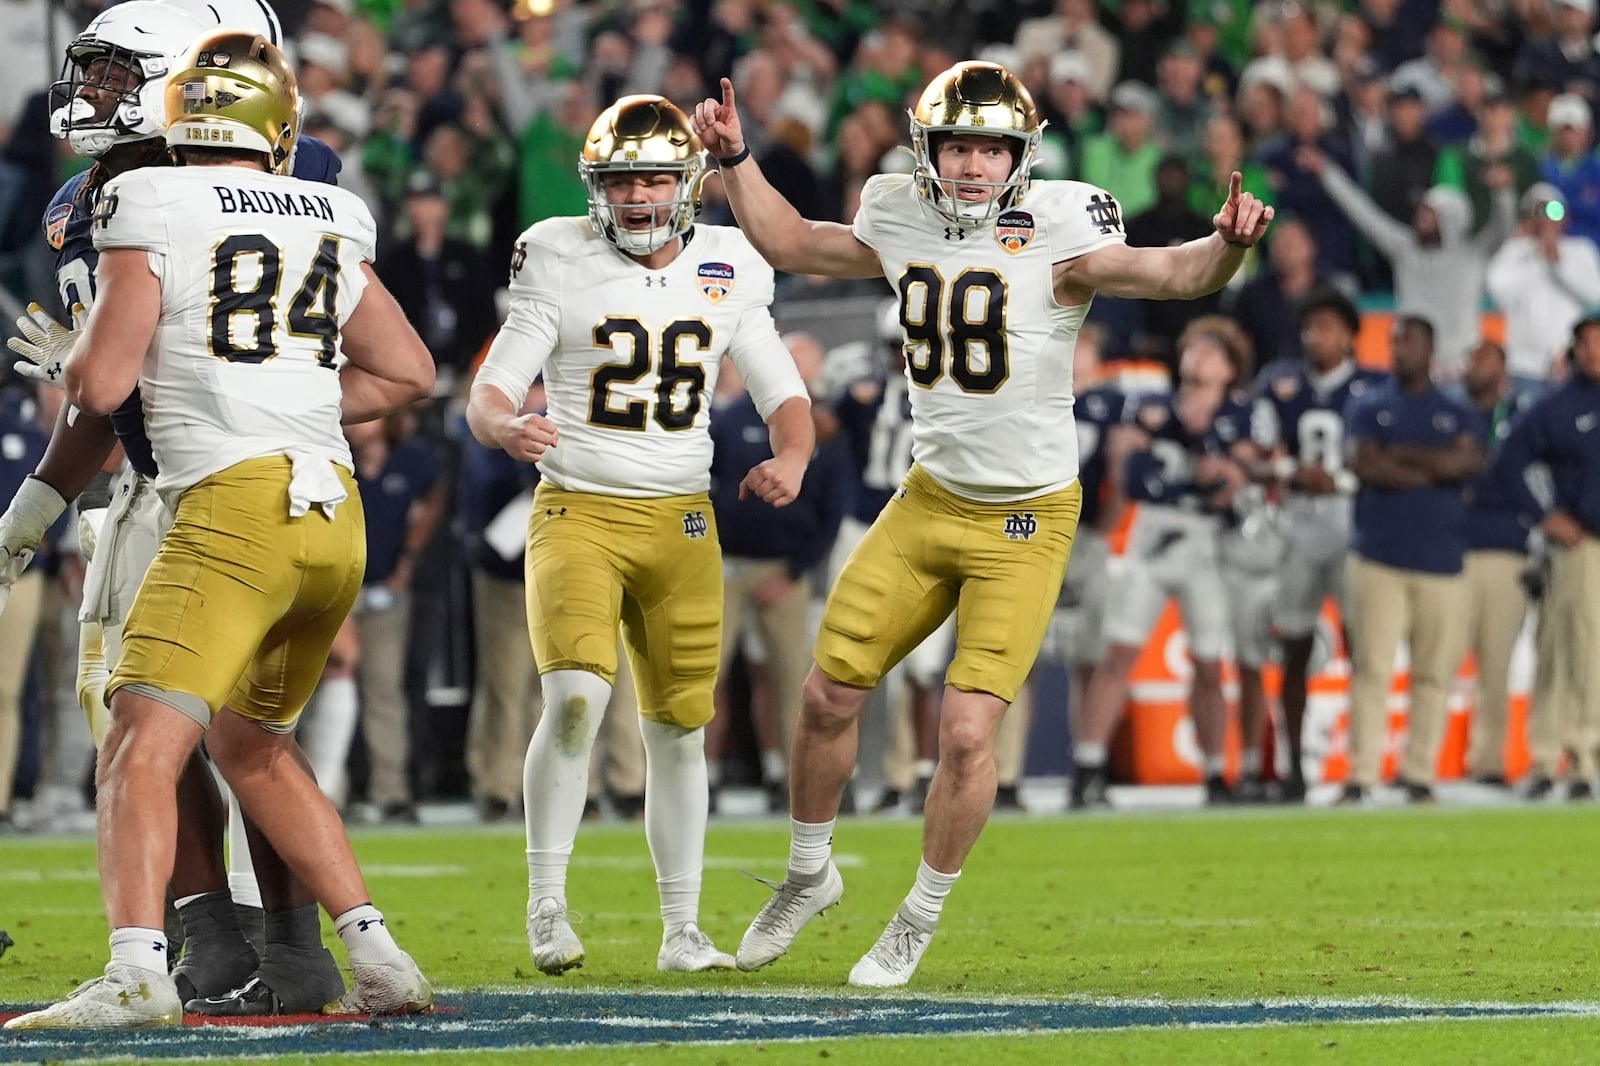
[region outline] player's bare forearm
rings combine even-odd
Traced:
[[[802,216],[765,178],[753,157],[720,171],[729,202],[744,234],[773,269],[789,273],[821,275],[843,278],[869,278],[883,275],[877,255],[855,238],[850,228],[839,223],[810,221]]]
[[[801,397],[791,397],[783,402],[768,420],[769,438],[774,457],[785,462],[799,461],[802,466],[808,463],[815,449],[815,425],[812,419],[809,400]]]
[[[415,384],[390,381],[350,362],[340,369],[341,403],[341,423],[348,425],[376,420],[416,400]]]
[[[137,385],[141,366],[157,325],[161,309],[161,283],[149,267],[148,253],[139,249],[113,248],[103,251],[96,269],[97,297],[81,336],[63,365],[63,380],[69,401],[88,415],[109,415],[124,402]]]
[[[1397,460],[1420,471],[1435,484],[1457,484],[1469,480],[1482,471],[1485,459],[1485,450],[1469,438],[1464,438],[1448,446],[1395,445],[1386,450]]]
[[[1356,453],[1350,465],[1351,470],[1364,486],[1373,488],[1396,490],[1428,488],[1435,482],[1429,473],[1390,447],[1382,446],[1370,441],[1363,441],[1358,444]]]
[[[466,414],[468,427],[477,441],[487,447],[500,448],[501,435],[518,412],[509,399],[497,387],[477,383],[470,391]]]
[[[1055,283],[1058,301],[1068,305],[1086,302],[1095,292],[1126,298],[1166,300],[1196,299],[1221,289],[1238,269],[1248,249],[1229,244],[1218,233],[1174,247],[1158,248],[1135,248],[1117,243],[1056,265]]]
[[[350,386],[356,390],[355,404],[347,392],[341,418],[347,423],[369,420],[432,395],[436,374],[433,357],[399,306],[367,262],[360,267],[368,282],[357,305],[341,327],[341,348],[349,362],[366,376],[354,375],[348,381],[341,370],[341,387]],[[376,379],[383,384],[370,383],[366,378]]]
[[[81,494],[96,474],[106,467],[115,450],[116,437],[109,417],[88,415],[81,412],[69,422],[69,405],[62,405],[46,451],[34,474],[59,493],[64,500],[71,501]]]

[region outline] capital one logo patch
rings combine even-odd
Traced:
[[[1016,255],[1026,248],[1033,239],[1036,229],[1033,217],[1030,213],[1023,211],[1010,211],[1002,214],[997,220],[995,233],[997,241],[1008,254]]]
[[[726,263],[702,263],[697,267],[698,284],[703,294],[713,303],[720,303],[732,292],[735,280],[735,272],[733,267]]]

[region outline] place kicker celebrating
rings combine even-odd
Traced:
[[[875,945],[850,972],[855,986],[896,986],[908,982],[933,935],[945,899],[986,820],[995,794],[994,736],[1000,719],[1033,665],[1061,586],[1080,507],[1071,369],[1075,338],[1096,291],[1133,298],[1194,298],[1220,289],[1266,230],[1273,211],[1241,190],[1237,173],[1210,237],[1169,248],[1128,249],[1116,199],[1086,183],[1029,181],[1042,126],[1029,93],[1013,75],[995,64],[964,61],[934,78],[910,115],[914,173],[869,178],[853,226],[805,220],[765,181],[744,143],[731,82],[722,80],[723,97],[696,106],[694,128],[721,165],[724,187],[744,231],[773,268],[800,274],[887,278],[899,294],[914,424],[914,468],[841,573],[826,607],[791,756],[792,842],[787,877],[744,935],[736,961],[745,970],[767,965],[786,952],[804,922],[840,900],[843,882],[830,857],[835,814],[856,756],[858,719],[869,691],[903,655],[955,610],[958,634],[941,712],[938,766],[927,799],[923,854],[914,887]]]
[[[541,467],[527,550],[530,631],[547,707],[528,748],[524,778],[530,892],[527,929],[533,960],[547,974],[582,965],[585,951],[570,926],[565,897],[566,871],[584,808],[589,757],[616,674],[618,623],[633,667],[647,758],[646,833],[657,873],[664,930],[658,969],[689,972],[734,967],[697,926],[708,798],[703,726],[711,719],[722,622],[722,559],[710,499],[710,398],[723,355],[732,356],[770,429],[774,457],[751,470],[740,488],[780,507],[795,500],[815,443],[805,387],[771,320],[774,274],[737,229],[694,225],[706,163],[704,150],[682,111],[659,96],[627,96],[602,113],[590,129],[579,163],[591,203],[588,217],[548,218],[523,233],[512,256],[510,313],[472,388],[467,418],[477,440]],[[529,386],[543,371],[550,415],[519,414]]]

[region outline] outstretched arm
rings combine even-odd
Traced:
[[[707,98],[695,108],[691,123],[708,151],[721,162],[719,172],[731,206],[746,237],[775,269],[791,273],[814,274],[845,278],[866,278],[882,276],[882,268],[875,253],[857,239],[849,227],[836,223],[811,221],[801,216],[766,180],[757,163],[749,155],[735,107],[732,81],[722,78],[722,102]]]
[[[1275,211],[1242,189],[1242,175],[1233,172],[1226,202],[1212,220],[1217,231],[1209,236],[1169,248],[1132,248],[1122,244],[1110,245],[1056,265],[1055,272],[1057,299],[1064,304],[1082,304],[1096,291],[1119,297],[1154,299],[1194,299],[1217,291],[1236,273],[1248,249],[1264,237]]]

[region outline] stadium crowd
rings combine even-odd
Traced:
[[[1479,684],[1469,774],[1503,788],[1512,647],[1536,604],[1539,618],[1528,796],[1592,796],[1600,750],[1600,431],[1600,209],[1600,167],[1593,136],[1600,72],[1595,0],[1368,0],[1340,2],[1009,0],[883,4],[854,0],[321,0],[280,6],[306,106],[305,129],[340,155],[339,183],[367,201],[380,225],[377,267],[439,366],[433,402],[349,432],[369,528],[367,580],[347,634],[300,728],[322,786],[338,804],[390,822],[416,821],[419,799],[469,795],[486,821],[516,816],[540,689],[527,637],[522,550],[536,469],[474,442],[462,417],[473,374],[504,312],[505,269],[518,233],[541,219],[590,211],[575,163],[595,115],[625,93],[660,93],[689,111],[728,75],[738,88],[749,146],[776,188],[807,217],[851,222],[868,176],[910,169],[904,108],[932,75],[973,56],[1017,72],[1048,122],[1032,177],[1077,179],[1112,193],[1100,221],[1138,246],[1171,246],[1209,233],[1231,173],[1279,212],[1266,246],[1220,294],[1185,303],[1097,299],[1074,358],[1086,509],[1045,656],[1072,674],[1073,806],[1104,804],[1109,750],[1137,655],[1167,598],[1179,601],[1193,661],[1191,706],[1209,801],[1304,797],[1300,760],[1308,681],[1329,655],[1323,599],[1341,597],[1351,658],[1351,774],[1340,799],[1362,803],[1380,783],[1391,669],[1402,639],[1410,645],[1411,721],[1398,781],[1409,801],[1431,802],[1450,686],[1467,650],[1477,654]],[[718,383],[712,494],[728,579],[718,714],[707,743],[713,785],[757,782],[786,810],[786,761],[822,596],[911,463],[901,320],[886,284],[780,276],[775,312],[813,401],[819,445],[799,501],[780,512],[738,499],[741,474],[770,454],[758,411],[730,367]],[[44,827],[82,807],[90,747],[71,689],[81,568],[73,523],[64,521],[0,616],[0,829]],[[57,304],[52,251],[38,225],[58,185],[84,163],[51,135],[46,92],[62,50],[97,7],[12,0],[0,20],[0,262],[13,297]],[[950,635],[941,629],[894,676],[886,699],[895,720],[880,808],[916,807],[938,755],[934,720]],[[608,708],[590,806],[626,818],[642,813],[645,770],[630,681],[621,675]],[[61,393],[12,377],[0,397],[0,495],[9,498],[43,453]],[[1001,734],[999,805],[1016,807],[1028,731],[1025,693]],[[1234,674],[1244,750],[1237,774],[1225,774],[1224,746]],[[710,180],[701,218],[732,224],[719,182]],[[1118,559],[1111,548],[1129,503],[1138,509]],[[1279,701],[1262,686],[1269,662],[1283,666]],[[1263,750],[1271,732],[1288,748],[1288,763]]]

